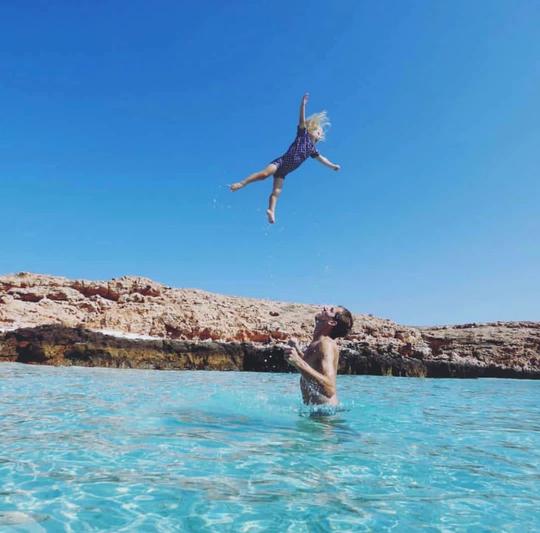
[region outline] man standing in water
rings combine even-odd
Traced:
[[[335,338],[344,337],[352,330],[353,320],[350,311],[343,307],[325,307],[315,316],[315,326],[312,342],[304,353],[293,339],[285,349],[287,362],[298,369],[301,375],[300,384],[304,403],[309,405],[318,404],[337,405],[336,379],[339,359],[339,350]]]

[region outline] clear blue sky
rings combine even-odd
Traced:
[[[142,275],[176,287],[194,287],[222,293],[310,303],[340,303],[354,310],[416,325],[499,320],[540,320],[540,38],[540,3],[536,1],[317,1],[151,2],[134,0],[110,2],[4,2],[0,7],[0,130],[1,222],[0,273],[29,271],[89,279],[106,279],[127,274]],[[266,223],[264,213],[271,182],[258,183],[232,195],[225,186],[264,166],[286,149],[294,136],[300,98],[305,90],[311,93],[308,112],[327,109],[333,125],[320,151],[343,166],[338,174],[311,160],[287,178],[273,228]]]

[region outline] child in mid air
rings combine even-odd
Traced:
[[[272,225],[275,221],[275,212],[276,204],[284,183],[285,176],[297,168],[309,157],[315,158],[322,163],[333,170],[338,171],[340,166],[331,162],[317,151],[316,144],[325,138],[324,128],[328,126],[329,122],[325,111],[317,113],[305,119],[305,107],[309,97],[307,92],[301,100],[299,121],[296,138],[285,154],[274,160],[265,168],[230,186],[231,191],[236,191],[253,182],[265,179],[272,175],[274,176],[272,193],[269,198],[269,205],[267,211],[268,220]]]

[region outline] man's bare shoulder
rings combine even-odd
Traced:
[[[337,347],[337,344],[335,340],[330,337],[326,336],[324,337],[323,337],[318,341],[322,347],[327,348],[333,348]]]
[[[340,352],[336,341],[329,337],[324,337],[319,340],[319,349],[322,353],[327,354],[332,354],[334,355]]]
[[[337,344],[335,340],[329,337],[325,336],[315,341],[310,344],[306,351],[306,356],[316,357],[320,358],[324,358],[330,356],[334,356],[339,353],[339,349]]]

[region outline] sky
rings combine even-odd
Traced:
[[[102,281],[124,275],[141,275],[174,287],[190,287],[232,295],[317,304],[336,304],[413,326],[506,320],[540,320],[540,71],[540,2],[523,0],[389,1],[159,1],[71,2],[39,1],[0,3],[0,274],[25,271]],[[301,96],[310,93],[307,113],[327,109],[332,125],[318,151],[342,167],[337,173],[310,159],[287,178],[272,227],[264,216],[272,181],[266,180],[232,194],[226,186],[260,169],[285,151],[294,138]]]

